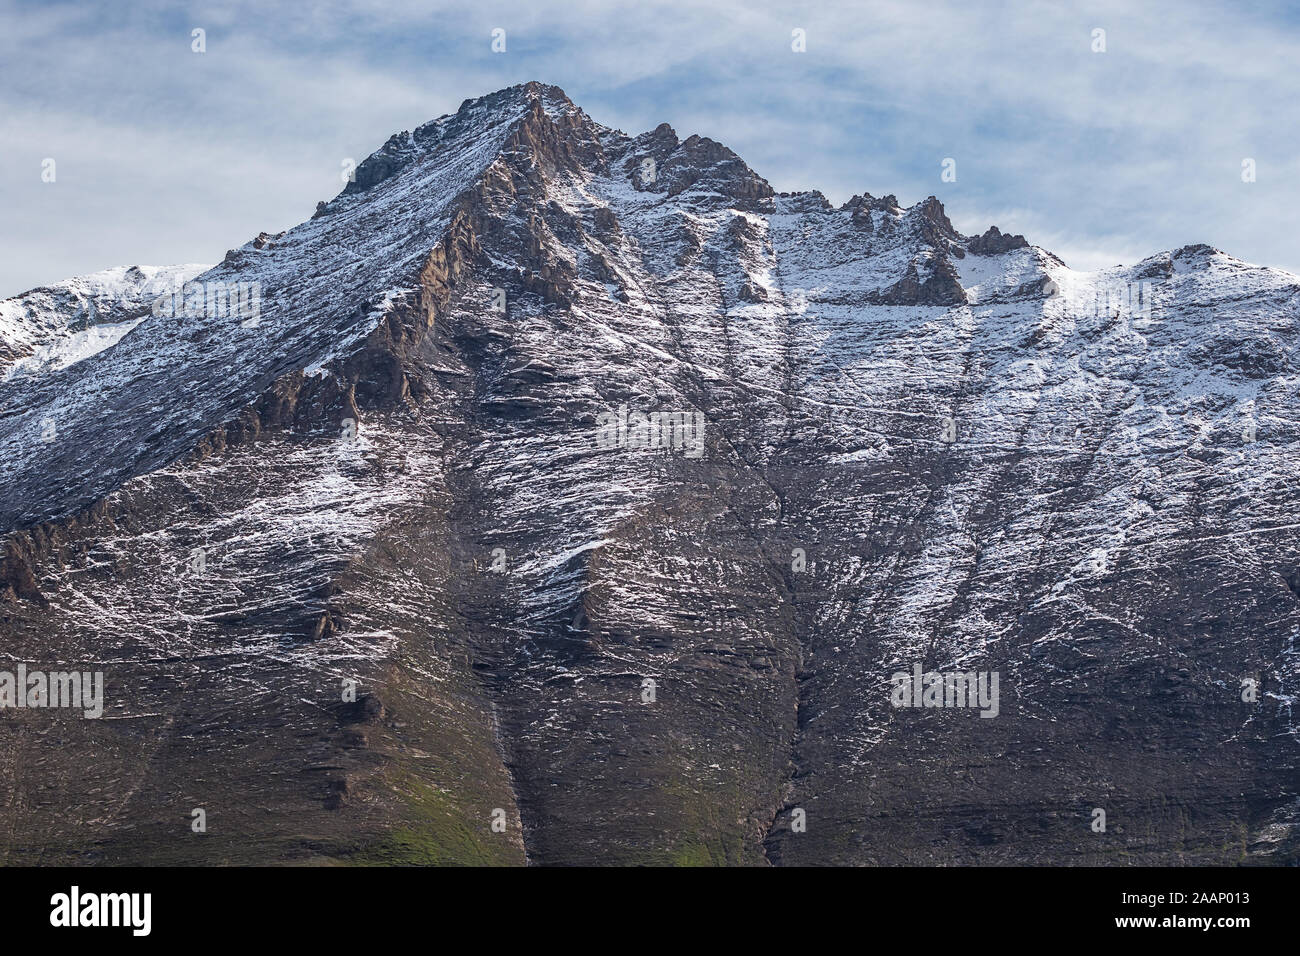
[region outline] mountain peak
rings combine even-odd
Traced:
[[[23,429],[0,495],[0,515],[17,524],[43,520],[86,505],[130,477],[161,465],[214,429],[227,429],[250,401],[297,369],[334,369],[294,398],[295,415],[348,416],[370,403],[399,400],[428,385],[404,372],[405,350],[426,336],[435,318],[474,289],[502,289],[510,302],[568,313],[593,295],[630,305],[647,297],[645,279],[696,286],[727,301],[771,308],[810,292],[786,287],[794,274],[843,307],[939,307],[1044,300],[1056,286],[1060,261],[993,227],[977,238],[959,235],[934,195],[904,210],[895,196],[858,195],[836,210],[818,192],[779,195],[732,150],[703,134],[680,137],[666,122],[634,137],[595,123],[557,87],[533,81],[465,101],[456,112],[394,135],[355,169],[355,179],[308,221],[282,234],[261,234],[197,278],[208,285],[257,288],[261,297],[258,322],[231,328],[225,316],[197,317],[182,331],[173,320],[150,315],[121,340],[65,370],[61,401],[82,390],[89,401],[98,386],[80,374],[109,365],[120,384],[119,428],[96,436],[109,467],[86,470],[69,457],[64,469],[39,468],[38,411],[54,395],[49,375],[21,396]],[[226,377],[205,405],[185,402],[189,381],[157,380],[149,373],[162,349],[172,362]],[[1151,276],[1167,277],[1173,270],[1154,262]],[[169,411],[155,417],[142,410],[160,405]]]
[[[1193,246],[1104,273],[1074,273],[1015,235],[960,236],[935,196],[904,209],[892,195],[833,206],[817,191],[778,195],[727,146],[665,126],[632,137],[593,122],[555,88],[523,83],[387,140],[321,214],[281,234],[261,234],[183,287],[184,310],[137,309],[114,340],[0,382],[0,637],[12,661],[76,662],[104,673],[103,720],[57,720],[27,709],[0,722],[9,793],[0,842],[5,862],[131,863],[152,855],[183,863],[918,863],[1293,862],[1300,858],[1295,800],[1300,566],[1295,539],[1298,280]],[[63,326],[88,318],[93,285],[140,287],[148,268],[67,286],[42,302]],[[966,715],[921,707],[921,678],[944,671]],[[215,807],[211,834],[195,841],[181,813]],[[1087,826],[1094,799],[1123,823],[1102,837]],[[1242,707],[1243,674],[1269,691]],[[35,296],[0,304],[1,323]],[[791,808],[808,808],[808,828],[793,829]],[[993,698],[972,710],[977,678]],[[225,308],[234,288],[253,312]]]

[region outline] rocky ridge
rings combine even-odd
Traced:
[[[1295,863],[1297,555],[1294,539],[1297,278],[1194,245],[1101,273],[1077,273],[1021,236],[958,234],[934,197],[908,208],[863,194],[836,209],[818,193],[779,194],[726,147],[664,126],[634,137],[595,123],[555,87],[528,84],[465,103],[457,113],[393,136],[310,221],[236,249],[198,281],[256,283],[263,293],[257,322],[145,315],[109,347],[0,385],[0,631],[12,660],[105,671],[106,718],[5,710],[6,861],[634,863]],[[999,672],[1000,715],[891,707],[891,674],[921,667]],[[704,454],[601,448],[593,438],[601,415],[617,410],[702,413]],[[192,808],[207,809],[208,832],[191,831]]]

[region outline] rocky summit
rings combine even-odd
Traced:
[[[1300,859],[1296,697],[1300,690],[1300,278],[1194,244],[1116,269],[1081,274],[1017,234],[961,235],[938,202],[859,195],[837,208],[818,192],[778,193],[728,147],[666,126],[633,137],[595,122],[556,88],[531,82],[467,102],[455,113],[393,136],[305,223],[232,250],[218,266],[113,270],[0,303],[0,861],[9,864],[427,863],[432,864],[1296,864]]]

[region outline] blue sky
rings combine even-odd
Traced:
[[[779,190],[819,188],[838,204],[857,192],[894,193],[904,205],[938,195],[958,228],[969,233],[997,224],[1055,252],[1076,268],[1102,268],[1189,243],[1205,241],[1243,259],[1300,272],[1300,123],[1300,21],[1285,4],[1124,3],[772,3],[708,2],[568,3],[240,2],[213,4],[0,2],[0,296],[113,265],[213,262],[260,231],[279,231],[309,217],[317,201],[338,193],[342,160],[364,158],[391,134],[455,109],[462,100],[532,78],[560,86],[596,120],[635,133],[668,121],[682,137],[698,132],[731,146]],[[491,52],[492,29],[506,30],[506,53]],[[190,51],[194,28],[206,30],[206,53]],[[940,181],[943,159],[956,160],[956,182]],[[794,28],[806,30],[806,53],[790,49]],[[45,158],[56,160],[56,182],[41,182]],[[1242,161],[1255,160],[1256,182],[1242,182]],[[1095,29],[1105,30],[1106,52],[1093,52]]]

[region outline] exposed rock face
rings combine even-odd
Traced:
[[[1299,279],[1195,246],[1130,269],[1079,275],[1019,237],[958,235],[934,198],[904,210],[892,196],[832,207],[818,194],[777,195],[729,149],[664,127],[634,138],[595,123],[555,88],[532,83],[493,94],[389,142],[306,224],[247,244],[200,280],[260,284],[260,319],[146,317],[109,349],[0,385],[0,638],[11,661],[105,672],[104,719],[42,708],[0,710],[5,806],[0,851],[5,862],[939,863],[1296,863],[1300,553],[1294,532]],[[997,673],[999,711],[892,706],[893,674],[921,671]]]
[[[970,240],[967,245],[967,249],[973,254],[985,256],[999,255],[1016,249],[1028,247],[1028,243],[1022,235],[1005,235],[995,226],[991,226],[983,235]]]

